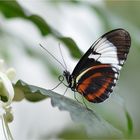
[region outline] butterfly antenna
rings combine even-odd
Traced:
[[[64,59],[60,45],[60,42],[59,44],[59,48],[62,59],[66,70],[67,70],[67,66]]]
[[[66,71],[66,67],[53,55],[44,47],[40,44],[39,44],[41,48],[42,48],[51,56],[64,68]]]

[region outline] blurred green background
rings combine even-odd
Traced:
[[[57,77],[62,73],[63,70],[56,61],[51,58],[46,52],[39,47],[39,42],[45,47],[62,62],[59,52],[58,44],[60,43],[68,68],[72,71],[77,62],[82,55],[96,39],[106,32],[116,28],[125,28],[130,34],[132,39],[132,43],[129,55],[126,63],[123,69],[122,68],[120,79],[114,92],[108,100],[101,104],[90,104],[99,114],[114,126],[123,132],[125,138],[140,139],[140,113],[139,109],[140,103],[140,88],[139,84],[140,74],[140,54],[140,1],[132,1],[94,0],[96,1],[88,0],[78,0],[80,1],[72,0],[39,0],[31,1],[20,0],[16,1],[0,1],[0,58],[4,59],[7,65],[15,68],[17,76],[15,81],[21,79],[31,84],[50,89],[59,82]],[[46,98],[46,100],[34,103],[24,100],[21,102],[14,102],[13,107],[15,119],[11,125],[11,130],[15,139],[26,140],[35,139],[33,140],[58,139],[86,139],[91,138],[81,126],[72,122],[68,113],[60,111],[51,107],[50,100]],[[63,86],[56,89],[57,92],[63,94],[64,90]],[[69,91],[66,95],[73,97],[73,93]]]

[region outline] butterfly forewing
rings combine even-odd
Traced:
[[[117,29],[107,33],[101,37],[94,43],[80,60],[76,66],[71,76],[76,84],[71,88],[74,88],[88,100],[92,102],[96,102],[98,103],[103,101],[108,98],[109,94],[114,90],[112,90],[115,85],[116,85],[116,81],[118,78],[119,73],[127,57],[129,50],[131,42],[130,36],[128,32],[123,29]]]
[[[118,30],[114,30],[108,33],[107,33],[100,38],[96,44],[97,45],[93,44],[92,47],[93,51],[98,52],[102,56],[97,60],[103,64],[110,64],[114,66],[115,67],[120,70],[123,65],[125,60],[126,60],[128,52],[129,52],[130,44],[131,46],[131,41],[130,36],[128,32],[122,29],[116,29]],[[89,58],[95,58],[95,55],[90,54]]]

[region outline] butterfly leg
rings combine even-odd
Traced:
[[[59,82],[60,81],[56,86],[49,90],[53,90],[52,91],[57,88],[57,87],[63,83],[64,85],[63,80],[64,82],[64,78],[61,74],[58,78]]]
[[[49,89],[53,91],[55,89],[60,85],[63,83],[61,82],[59,82],[55,87],[51,89]]]
[[[84,94],[82,92],[82,100],[86,108],[89,109],[86,104],[85,100],[84,99]]]
[[[67,87],[64,92],[63,96],[65,96],[66,93],[69,87]]]
[[[68,89],[68,87],[67,87],[64,92],[62,98],[63,100],[64,98],[64,97]]]
[[[83,104],[77,99],[76,95],[76,92],[74,90],[74,97],[78,103]]]
[[[84,104],[87,109],[89,108],[87,106],[84,99],[84,95],[83,92],[79,94],[83,95],[82,96],[82,103],[76,98],[76,93],[74,91],[74,98],[81,104]]]

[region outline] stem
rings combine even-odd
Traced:
[[[3,115],[1,116],[2,122],[2,126],[5,138],[7,140],[6,129],[5,131],[4,119]]]
[[[4,135],[6,140],[14,140],[11,133],[7,122],[5,116],[5,114],[3,114],[2,117],[2,124]]]

